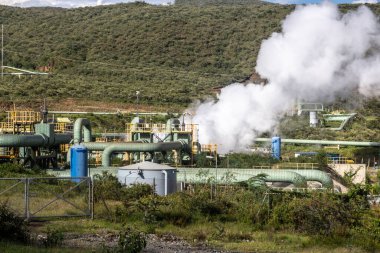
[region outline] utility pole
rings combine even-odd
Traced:
[[[3,32],[4,28],[4,25],[2,23],[1,36],[1,75],[3,80],[4,74],[4,61],[3,63],[4,57],[4,36]]]
[[[218,160],[217,157],[218,159],[217,155],[218,157],[217,150],[217,144],[215,144],[215,197],[217,197],[217,192],[218,176],[218,172],[217,174],[218,169],[217,162],[218,164]]]
[[[139,117],[139,99],[140,91],[136,91],[136,97],[137,97],[136,101],[136,105],[137,117]]]

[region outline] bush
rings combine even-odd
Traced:
[[[130,186],[124,186],[119,182],[117,178],[108,172],[103,172],[102,175],[94,175],[94,200],[98,201],[102,199],[125,201],[127,202],[137,200],[143,197],[153,194],[153,189],[151,185],[145,184],[134,184]]]
[[[114,176],[108,172],[103,172],[102,175],[95,175],[94,178],[94,201],[105,200],[105,199],[116,200],[121,200],[122,198],[122,188],[123,188],[122,184],[118,181],[117,177]]]
[[[146,241],[145,234],[135,230],[128,227],[129,228],[123,229],[125,230],[120,231],[119,236],[117,251],[115,252],[126,253],[137,253],[142,251],[146,246]]]
[[[148,184],[136,183],[124,188],[123,189],[123,199],[126,201],[131,201],[140,199],[140,198],[148,196],[154,194],[153,188],[152,186]]]
[[[22,166],[18,164],[8,163],[3,163],[5,164],[0,164],[0,177],[4,178],[5,177],[24,177],[40,175],[46,175],[44,172],[38,169],[27,169]]]
[[[326,236],[335,234],[340,235],[347,235],[350,229],[354,227],[360,219],[360,210],[356,208],[355,203],[344,201],[335,195],[327,193],[314,193],[303,198],[295,198],[284,201],[275,207],[270,222],[270,224],[277,228],[290,228],[302,233],[313,235],[322,235]]]
[[[48,228],[46,238],[43,238],[42,243],[45,247],[48,247],[61,246],[64,238],[63,232],[56,229]]]
[[[129,227],[127,227],[119,232],[119,236],[118,243],[117,247],[113,248],[104,248],[103,252],[112,253],[138,253],[142,251],[146,246],[146,238],[145,234]]]
[[[161,214],[160,218],[162,221],[166,221],[174,225],[179,226],[184,226],[190,224],[194,219],[194,212],[192,209],[190,201],[191,196],[185,193],[178,193],[167,196],[167,205],[160,207]]]
[[[0,203],[0,236],[1,240],[7,240],[12,241],[25,242],[29,241],[30,236],[29,234],[29,230],[26,223],[22,218],[18,217],[7,207],[6,203],[2,203],[1,205]]]

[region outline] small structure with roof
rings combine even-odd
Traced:
[[[152,185],[156,193],[164,196],[176,192],[177,188],[177,169],[169,166],[150,162],[143,162],[119,168],[117,176],[120,183],[124,185],[130,185],[139,183]]]

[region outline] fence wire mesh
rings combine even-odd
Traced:
[[[29,220],[41,218],[66,217],[93,217],[93,191],[91,178],[87,177],[75,178],[68,178],[59,177],[55,178],[0,178],[0,203],[4,203],[19,216]]]

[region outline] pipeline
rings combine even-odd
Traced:
[[[330,145],[337,145],[348,146],[369,147],[380,147],[380,142],[367,142],[347,141],[338,141],[320,140],[316,140],[296,139],[281,139],[282,144],[283,143],[302,144],[309,144]],[[272,138],[258,138],[254,141],[257,142],[271,142]]]
[[[89,151],[102,151],[114,143],[106,142],[82,142],[81,145],[85,146],[88,150]]]
[[[90,151],[103,151],[102,158],[102,167],[105,168],[110,167],[111,163],[111,157],[114,152],[159,152],[175,150],[190,150],[190,147],[185,143],[180,141],[172,142],[148,143],[137,142],[125,143],[103,143],[91,142],[91,129],[90,120],[81,118],[76,120],[74,127],[74,143],[80,143],[86,147]],[[332,180],[326,173],[319,171],[311,171],[305,170],[301,171],[287,170],[263,170],[240,169],[232,171],[232,176],[236,182],[245,181],[254,176],[261,174],[266,174],[264,181],[269,182],[287,182],[291,183],[296,187],[300,187],[302,188],[307,186],[307,181],[317,181],[322,183],[323,187],[330,188],[332,187]],[[189,176],[191,180],[200,180],[196,178],[200,169],[188,168],[186,169],[180,169],[179,177],[184,176],[183,180],[187,180]],[[231,172],[231,169],[218,169],[215,172],[216,181],[222,181],[222,178],[227,172]],[[84,138],[82,143],[82,130],[84,130]],[[172,121],[170,126],[176,122]],[[269,141],[271,139],[265,139],[265,141]],[[211,173],[215,170],[210,169]]]
[[[77,144],[82,142],[82,137],[84,142],[91,142],[91,135],[92,137],[91,130],[91,125],[89,120],[85,118],[79,118],[75,121],[74,126],[74,144]],[[84,133],[83,137],[82,135],[82,129]]]
[[[178,181],[189,182],[187,181],[195,182],[203,180],[199,172],[202,170],[207,171],[207,177],[214,177],[217,183],[221,183],[224,181],[230,180],[233,182],[239,182],[246,181],[251,178],[260,174],[267,175],[264,179],[265,182],[285,182],[292,183],[295,187],[302,188],[307,188],[307,183],[304,177],[297,173],[292,171],[281,170],[263,169],[230,169],[222,168],[214,169],[210,168],[206,169],[192,168],[179,168],[177,176]],[[228,176],[231,179],[227,179]]]
[[[187,144],[183,142],[178,141],[176,142],[171,142],[149,143],[120,143],[112,144],[106,147],[103,152],[102,157],[102,167],[109,167],[111,164],[111,157],[112,153],[117,152],[158,152],[176,150],[181,150],[188,149]],[[86,146],[86,143],[83,144]]]
[[[12,135],[9,134],[5,135],[0,135],[0,146],[3,147],[47,147],[56,146],[61,144],[65,144],[69,143],[72,137],[71,135],[67,134],[56,134],[51,137],[49,137],[43,134],[27,135]]]
[[[91,125],[89,120],[84,118],[80,118],[75,121],[74,128],[74,143],[77,144],[79,143],[84,146],[90,151],[103,151],[102,158],[102,167],[109,167],[111,163],[111,156],[113,152],[158,152],[174,150],[178,150],[191,151],[191,148],[185,143],[181,141],[171,142],[149,143],[143,143],[143,141],[132,142],[126,143],[105,143],[91,142]],[[83,141],[82,139],[82,130],[84,131]]]
[[[292,169],[292,170],[287,169],[286,171],[291,171],[296,173],[302,176],[307,180],[305,181],[315,181],[321,183],[323,188],[329,188],[329,189],[333,188],[333,182],[330,176],[325,172],[318,170],[296,170]]]

